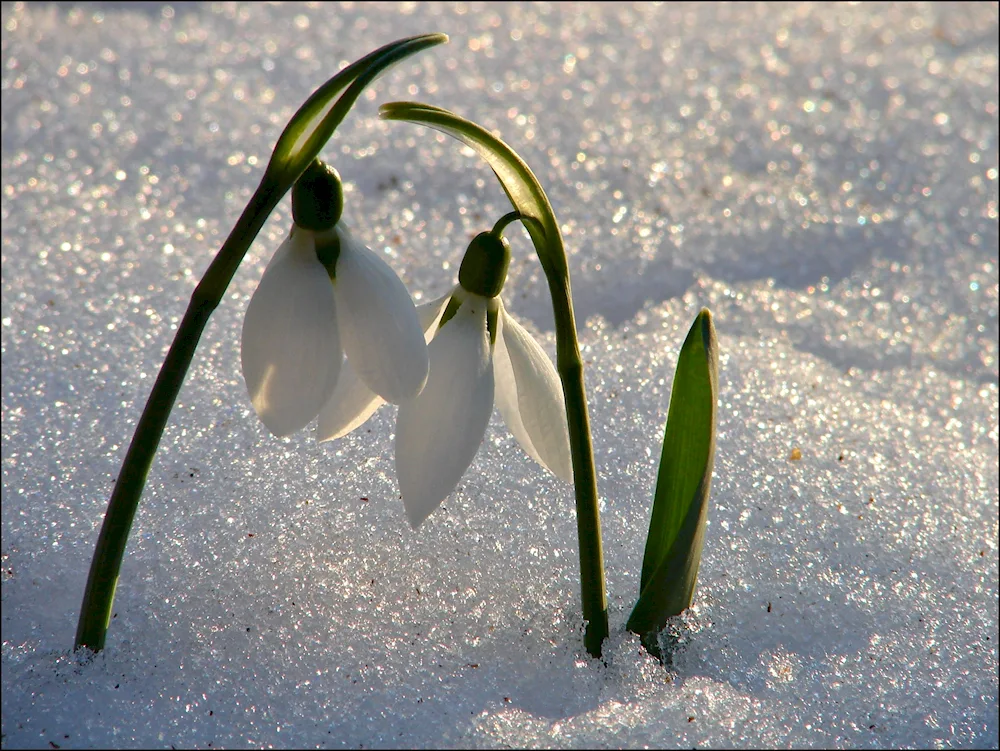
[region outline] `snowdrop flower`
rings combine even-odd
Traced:
[[[329,401],[346,373],[383,399],[397,403],[417,396],[428,378],[428,352],[416,311],[404,284],[384,261],[353,237],[340,219],[343,203],[339,174],[315,160],[293,189],[293,228],[269,263],[247,309],[242,332],[242,369],[253,406],[267,428],[278,437],[288,435],[310,423]]]
[[[429,344],[430,372],[425,387],[416,398],[399,404],[395,443],[397,476],[408,520],[415,529],[444,501],[457,485],[481,444],[495,401],[509,429],[530,457],[565,481],[573,479],[564,397],[556,369],[539,344],[506,310],[499,295],[505,281],[510,248],[499,234],[481,233],[471,243],[459,271],[459,284],[446,296],[417,308]],[[363,423],[383,401],[350,372],[350,360],[332,401],[320,413],[318,439],[338,438]]]

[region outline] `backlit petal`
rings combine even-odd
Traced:
[[[337,322],[333,287],[326,270],[316,258],[312,232],[295,228],[291,235],[276,251],[248,305],[242,330],[241,355],[243,373],[254,408],[267,428],[276,435],[285,436],[305,426],[315,417],[334,389],[342,356]]]
[[[564,396],[556,369],[537,341],[505,311],[501,302],[500,319],[500,331],[494,355],[494,365],[496,377],[496,403],[509,429],[527,453],[539,463],[567,482],[572,482],[573,477]]]
[[[426,381],[428,370],[427,348],[413,302],[403,283],[387,263],[351,236],[342,221],[336,227],[341,243],[340,255],[337,261],[334,285],[341,339],[344,350],[358,376],[372,391],[388,401],[397,403],[417,396]]]
[[[333,394],[320,411],[317,429],[317,440],[321,442],[342,437],[365,423],[384,401],[363,383],[351,365],[350,360],[345,360],[341,367],[341,373]],[[427,342],[432,338],[439,320],[451,295],[450,293],[434,301],[417,306],[417,314]]]
[[[340,376],[332,395],[320,411],[317,427],[317,440],[321,442],[342,437],[365,423],[384,401],[363,383],[351,365],[351,361],[347,359],[342,363]]]
[[[489,339],[486,324],[487,299],[469,294],[453,318],[438,329],[429,347],[431,362],[427,384],[417,398],[399,405],[395,444],[397,474],[408,520],[415,529],[454,489],[470,464],[482,441],[492,411],[494,382]]]
[[[454,291],[453,289],[445,295],[432,301],[417,306],[417,312],[421,327],[424,330],[425,340],[429,343],[436,332],[438,322],[443,314]]]

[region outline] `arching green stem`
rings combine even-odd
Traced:
[[[547,279],[553,305],[557,342],[557,366],[565,397],[574,477],[579,543],[583,616],[587,624],[585,644],[590,655],[600,656],[603,642],[608,634],[607,606],[596,479],[583,373],[583,365],[579,350],[566,256],[561,235],[550,204],[537,179],[523,160],[505,143],[481,127],[444,109],[418,103],[394,102],[382,106],[379,113],[386,119],[407,121],[432,127],[450,134],[474,148],[491,166],[529,233]]]
[[[498,220],[491,231],[492,234],[500,238],[508,225],[523,218],[519,211],[513,211],[507,213]]]
[[[112,493],[91,564],[76,634],[75,648],[87,648],[95,652],[103,648],[110,619],[117,582],[129,534],[145,482],[165,426],[191,362],[198,341],[213,310],[217,307],[245,254],[272,210],[316,157],[367,85],[389,66],[414,53],[448,40],[445,34],[429,34],[401,40],[385,46],[340,71],[310,96],[291,120],[279,138],[260,185],[193,294],[140,419]]]

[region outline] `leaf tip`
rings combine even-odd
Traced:
[[[715,339],[715,333],[714,318],[709,308],[703,307],[697,315],[695,328],[701,331],[703,337],[706,341]]]
[[[707,307],[703,307],[697,316],[689,334],[693,336],[697,331],[700,335],[702,346],[709,361],[713,363],[713,367],[717,369],[718,349],[717,335],[714,323],[714,318],[711,312]]]

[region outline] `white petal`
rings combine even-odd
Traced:
[[[392,269],[374,253],[352,237],[341,221],[336,229],[340,237],[341,245],[334,281],[334,293],[337,303],[341,339],[344,350],[358,376],[374,392],[388,401],[397,403],[417,396],[426,381],[428,370],[428,357],[426,344],[414,305],[405,286]]]
[[[417,306],[417,312],[421,327],[424,330],[425,340],[429,343],[436,332],[437,325],[447,306],[455,289],[443,296],[432,301]]]
[[[499,334],[494,357],[497,405],[509,429],[527,453],[540,464],[567,482],[573,482],[571,457],[564,397],[560,380],[553,364],[536,340],[506,312],[501,302]]]
[[[316,257],[313,233],[296,228],[275,253],[248,305],[242,330],[241,355],[243,373],[254,408],[267,428],[276,435],[285,436],[305,426],[315,417],[334,389],[342,357],[336,314],[333,286],[326,270]]]
[[[320,411],[317,429],[317,440],[321,442],[336,439],[349,433],[366,422],[371,416],[385,401],[369,389],[361,380],[351,365],[350,360],[345,360],[341,367],[341,373],[334,391],[330,398]],[[434,334],[439,320],[451,295],[450,293],[434,301],[417,306],[417,314],[424,332],[425,341],[430,341]]]
[[[341,373],[332,395],[320,411],[317,427],[317,440],[321,442],[336,439],[349,433],[366,422],[384,401],[363,383],[351,365],[351,360],[344,360],[341,366]]]
[[[470,294],[453,318],[438,330],[430,344],[430,372],[426,386],[416,399],[400,404],[397,421],[395,445],[397,475],[408,519],[415,529],[452,492],[470,464],[482,441],[492,411],[494,382],[489,339],[486,326],[486,299]]]

